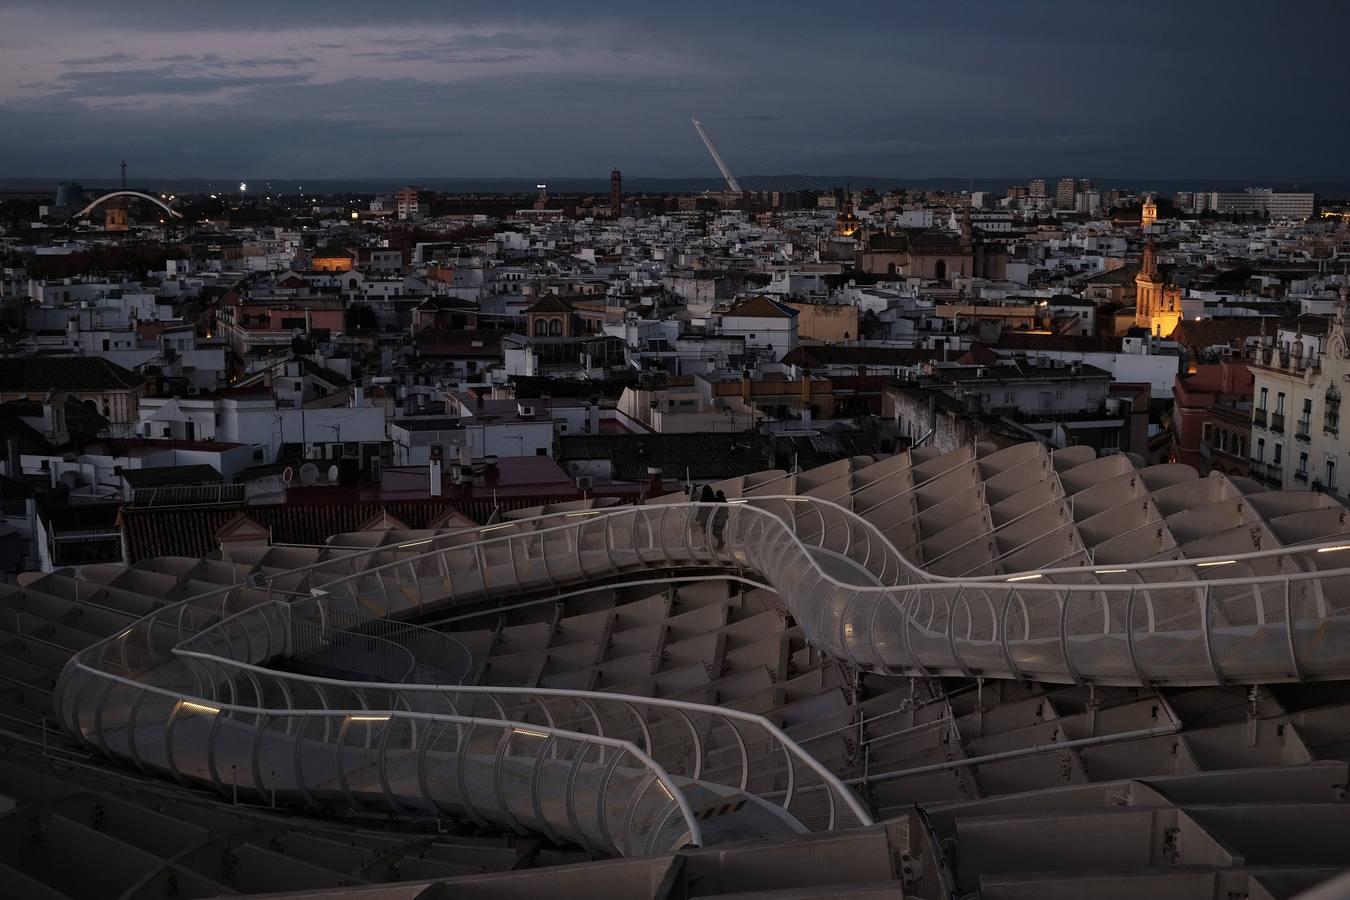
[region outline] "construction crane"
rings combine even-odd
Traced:
[[[734,176],[733,176],[721,157],[712,140],[705,130],[700,121],[695,118],[691,120],[726,182],[730,192],[740,194],[743,190]]]

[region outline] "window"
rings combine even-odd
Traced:
[[[1064,399],[1064,393],[1063,389],[1057,389],[1055,393],[1056,399]]]
[[[1277,442],[1274,446],[1273,458],[1272,460],[1273,464],[1278,465],[1281,463],[1282,451],[1282,445]]]
[[[1310,417],[1312,410],[1312,401],[1310,397],[1303,400],[1303,413],[1305,418]]]
[[[1329,490],[1334,490],[1336,486],[1336,462],[1332,458],[1325,461],[1325,487]]]
[[[1324,421],[1324,432],[1334,435],[1338,433],[1340,397],[1339,391],[1333,386],[1327,390],[1325,398]]]
[[[1307,452],[1300,452],[1299,456],[1298,471],[1301,474],[1306,474],[1307,470],[1308,456]]]
[[[1207,443],[1212,443],[1213,423],[1205,422],[1202,427],[1202,442]]]
[[[1256,448],[1256,454],[1255,458],[1257,462],[1264,462],[1265,448],[1265,438],[1258,438]]]
[[[1276,414],[1283,414],[1285,407],[1285,393],[1279,392],[1277,395]]]
[[[1102,449],[1119,449],[1120,428],[1111,428],[1103,431],[1102,436]]]
[[[1016,402],[1016,396],[1015,392],[1008,391],[1010,392],[1004,392],[1003,399],[1004,404],[1008,406],[1013,406]]]
[[[1259,392],[1260,396],[1258,409],[1266,410],[1268,403],[1268,388],[1262,387]]]

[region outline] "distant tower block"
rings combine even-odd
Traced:
[[[616,168],[611,171],[610,196],[610,210],[612,218],[619,218],[622,213],[622,186],[621,171]]]
[[[1148,195],[1145,200],[1142,206],[1141,217],[1141,227],[1145,230],[1150,229],[1156,222],[1158,215],[1158,211],[1155,199],[1153,195]]]

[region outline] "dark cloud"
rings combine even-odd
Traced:
[[[77,67],[81,66],[104,65],[133,61],[134,58],[127,54],[123,53],[114,53],[101,56],[78,59],[68,59],[63,61],[64,65]]]
[[[242,76],[216,75],[184,75],[176,71],[159,68],[69,72],[60,75],[57,83],[44,85],[54,93],[84,99],[153,96],[177,96],[211,94],[229,90],[262,88],[306,83],[312,76],[301,74]]]
[[[411,48],[400,50],[383,50],[358,52],[350,54],[352,58],[384,61],[415,62],[428,62],[450,64],[501,64],[527,60],[533,57],[529,54],[472,54],[434,49],[424,49]]]
[[[223,58],[220,54],[210,53],[206,54],[178,54],[150,58],[150,62],[165,64],[172,64],[186,68],[194,68],[198,70],[229,69],[279,68],[297,68],[316,61],[313,56],[300,54],[286,56],[248,57],[235,59]]]
[[[412,0],[374,5],[367,0],[232,0],[227,4],[183,4],[181,0],[8,0],[5,7],[45,21],[42,36],[58,35],[61,71],[37,76],[0,56],[0,87],[15,91],[0,108],[0,172],[63,176],[103,170],[123,153],[163,175],[342,176],[593,174],[616,164],[633,174],[698,175],[715,173],[688,120],[695,115],[711,124],[721,152],[737,173],[809,172],[909,176],[1086,175],[1291,179],[1343,175],[1350,125],[1339,113],[1345,86],[1343,41],[1350,5],[1298,0],[1278,4],[1137,0],[1126,5],[1035,0],[916,4],[858,0],[844,11],[764,0],[666,3]],[[117,35],[149,33],[161,50],[138,59],[117,42]]]

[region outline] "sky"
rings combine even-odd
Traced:
[[[418,0],[0,0],[0,177],[114,177],[123,156],[133,173],[164,178],[603,177],[615,166],[640,177],[699,177],[717,173],[688,120],[699,117],[736,174],[854,174],[893,178],[1059,176],[1311,180],[1349,176],[1350,117],[1344,113],[1350,78],[1344,43],[1350,28],[1350,2],[1301,0],[1114,0],[1110,3],[966,0],[827,3],[772,0],[645,2]]]

